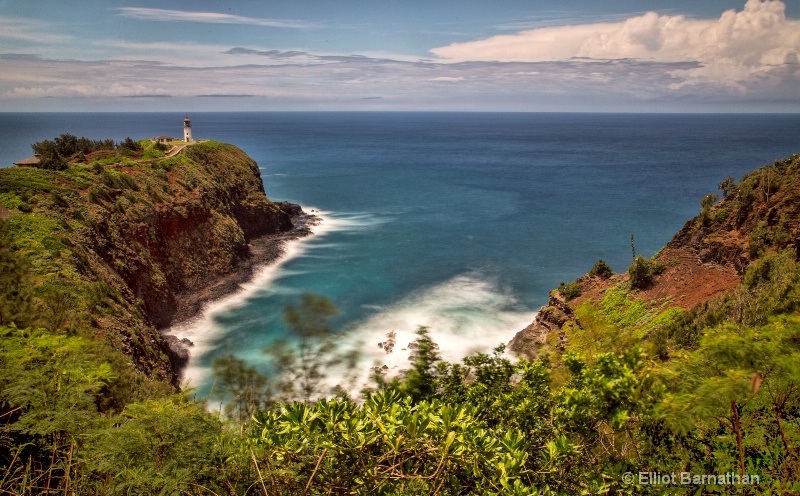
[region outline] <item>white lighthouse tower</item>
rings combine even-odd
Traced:
[[[184,140],[185,142],[189,142],[193,141],[192,137],[192,133],[190,120],[188,116],[184,118]]]

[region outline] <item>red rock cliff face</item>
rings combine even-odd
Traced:
[[[107,211],[95,225],[95,251],[124,280],[134,297],[143,303],[145,316],[157,327],[168,326],[173,320],[178,309],[177,296],[201,290],[237,268],[250,254],[248,243],[255,238],[293,229],[290,216],[265,196],[258,168],[253,160],[233,145],[211,145],[198,144],[185,150],[186,157],[192,161],[167,173],[167,182],[173,193],[158,204],[126,207],[123,212]]]
[[[135,168],[121,168],[118,172],[128,177],[123,188],[110,188],[103,193],[115,202],[98,202],[102,208],[95,208],[91,232],[86,235],[93,267],[140,310],[145,321],[136,332],[145,341],[171,359],[173,371],[178,364],[172,352],[152,326],[163,328],[199,309],[203,301],[232,289],[241,278],[241,270],[251,259],[251,242],[293,230],[293,219],[304,214],[298,206],[285,203],[274,203],[266,198],[257,164],[242,151],[232,145],[210,142],[187,147],[182,154],[166,164],[153,180],[152,171],[140,171]],[[145,353],[130,338],[120,345],[139,361]],[[219,281],[228,281],[228,287],[219,287]],[[142,367],[153,367],[151,358]],[[136,314],[121,320],[136,320]],[[272,256],[281,248],[274,246]],[[146,198],[137,200],[145,192]]]

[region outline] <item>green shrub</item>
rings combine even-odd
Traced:
[[[163,159],[158,161],[153,164],[153,168],[160,168],[167,172],[171,171],[178,166],[191,164],[191,159],[188,158],[185,153],[182,153],[177,155]]]
[[[650,260],[640,255],[633,260],[633,261],[628,270],[630,278],[630,283],[631,289],[643,289],[651,285],[654,281],[654,277],[663,270],[663,264],[656,264]]]
[[[159,150],[154,147],[151,147],[144,152],[142,156],[143,159],[153,159],[160,158],[164,156],[164,152]]]
[[[101,172],[101,180],[103,184],[110,188],[119,189],[130,189],[136,191],[140,190],[136,181],[130,176],[124,173],[106,169]]]
[[[788,225],[789,219],[786,213],[783,213],[777,225],[772,229],[771,236],[771,244],[777,248],[781,249],[786,247],[792,241],[791,236],[788,232]]]
[[[479,417],[477,409],[470,405],[449,405],[436,398],[414,404],[395,391],[381,391],[368,397],[362,406],[341,400],[321,401],[312,406],[302,403],[287,404],[278,412],[265,412],[254,415],[255,426],[248,442],[260,456],[262,466],[274,468],[262,472],[273,491],[269,494],[341,494],[337,488],[348,488],[353,494],[500,494],[492,489],[507,488],[502,494],[532,494],[521,486],[529,446],[524,432],[509,425],[490,425]],[[280,460],[280,466],[271,465],[271,460]],[[553,453],[560,454],[554,445]]]
[[[580,296],[582,292],[580,284],[576,280],[568,284],[561,282],[558,289],[559,294],[563,296],[566,301],[570,301]]]
[[[170,150],[170,146],[164,143],[158,142],[157,142],[151,147],[155,150],[161,152],[166,152]]]
[[[69,203],[67,201],[59,192],[55,191],[52,194],[52,199],[54,204],[60,207],[65,208],[69,207]]]
[[[198,486],[213,485],[214,478],[219,476],[221,461],[227,458],[219,445],[223,431],[223,425],[218,417],[206,413],[202,404],[191,400],[187,393],[128,405],[122,413],[114,418],[117,427],[103,430],[88,451],[90,468],[113,478],[113,487],[118,494],[201,494],[192,490]]]
[[[653,274],[655,275],[659,275],[663,273],[665,269],[665,265],[663,263],[659,262],[651,261],[651,265]]]
[[[703,226],[707,225],[711,219],[710,212],[711,208],[715,202],[719,199],[718,195],[714,194],[707,194],[701,201],[701,208],[700,221]]]
[[[596,276],[601,278],[606,279],[610,278],[614,273],[610,266],[606,262],[602,260],[598,260],[594,265],[589,274],[591,276]]]
[[[117,145],[117,149],[122,153],[126,155],[136,154],[144,149],[141,144],[133,140],[129,137],[127,137]]]

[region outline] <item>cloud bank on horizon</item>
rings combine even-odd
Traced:
[[[445,110],[606,111],[800,111],[800,20],[786,15],[786,5],[778,0],[747,0],[742,9],[728,9],[713,18],[700,18],[670,11],[618,15],[616,20],[565,23],[506,32],[489,26],[471,31],[447,32],[444,23],[401,27],[362,20],[345,11],[340,19],[269,16],[201,10],[195,11],[124,6],[97,11],[96,16],[106,16],[110,28],[90,30],[53,18],[37,18],[34,12],[6,13],[0,5],[0,105],[3,110]],[[392,29],[413,41],[393,45],[388,35]],[[526,23],[523,17],[502,19],[507,27]]]
[[[651,12],[616,22],[542,28],[470,42],[453,44],[431,50],[434,54],[451,61],[540,62],[576,59],[605,60],[625,59],[666,63],[686,61],[698,62],[698,67],[678,70],[681,81],[669,87],[674,88],[696,84],[709,84],[746,90],[749,82],[771,76],[779,78],[780,69],[795,66],[794,82],[798,82],[797,62],[800,51],[800,20],[786,19],[784,3],[776,1],[748,0],[741,12],[728,10],[718,19],[691,19],[681,15],[661,15]]]

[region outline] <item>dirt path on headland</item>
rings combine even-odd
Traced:
[[[176,155],[182,151],[188,144],[184,143],[185,144],[175,145],[175,146],[172,150],[165,155],[165,157],[171,157]]]

